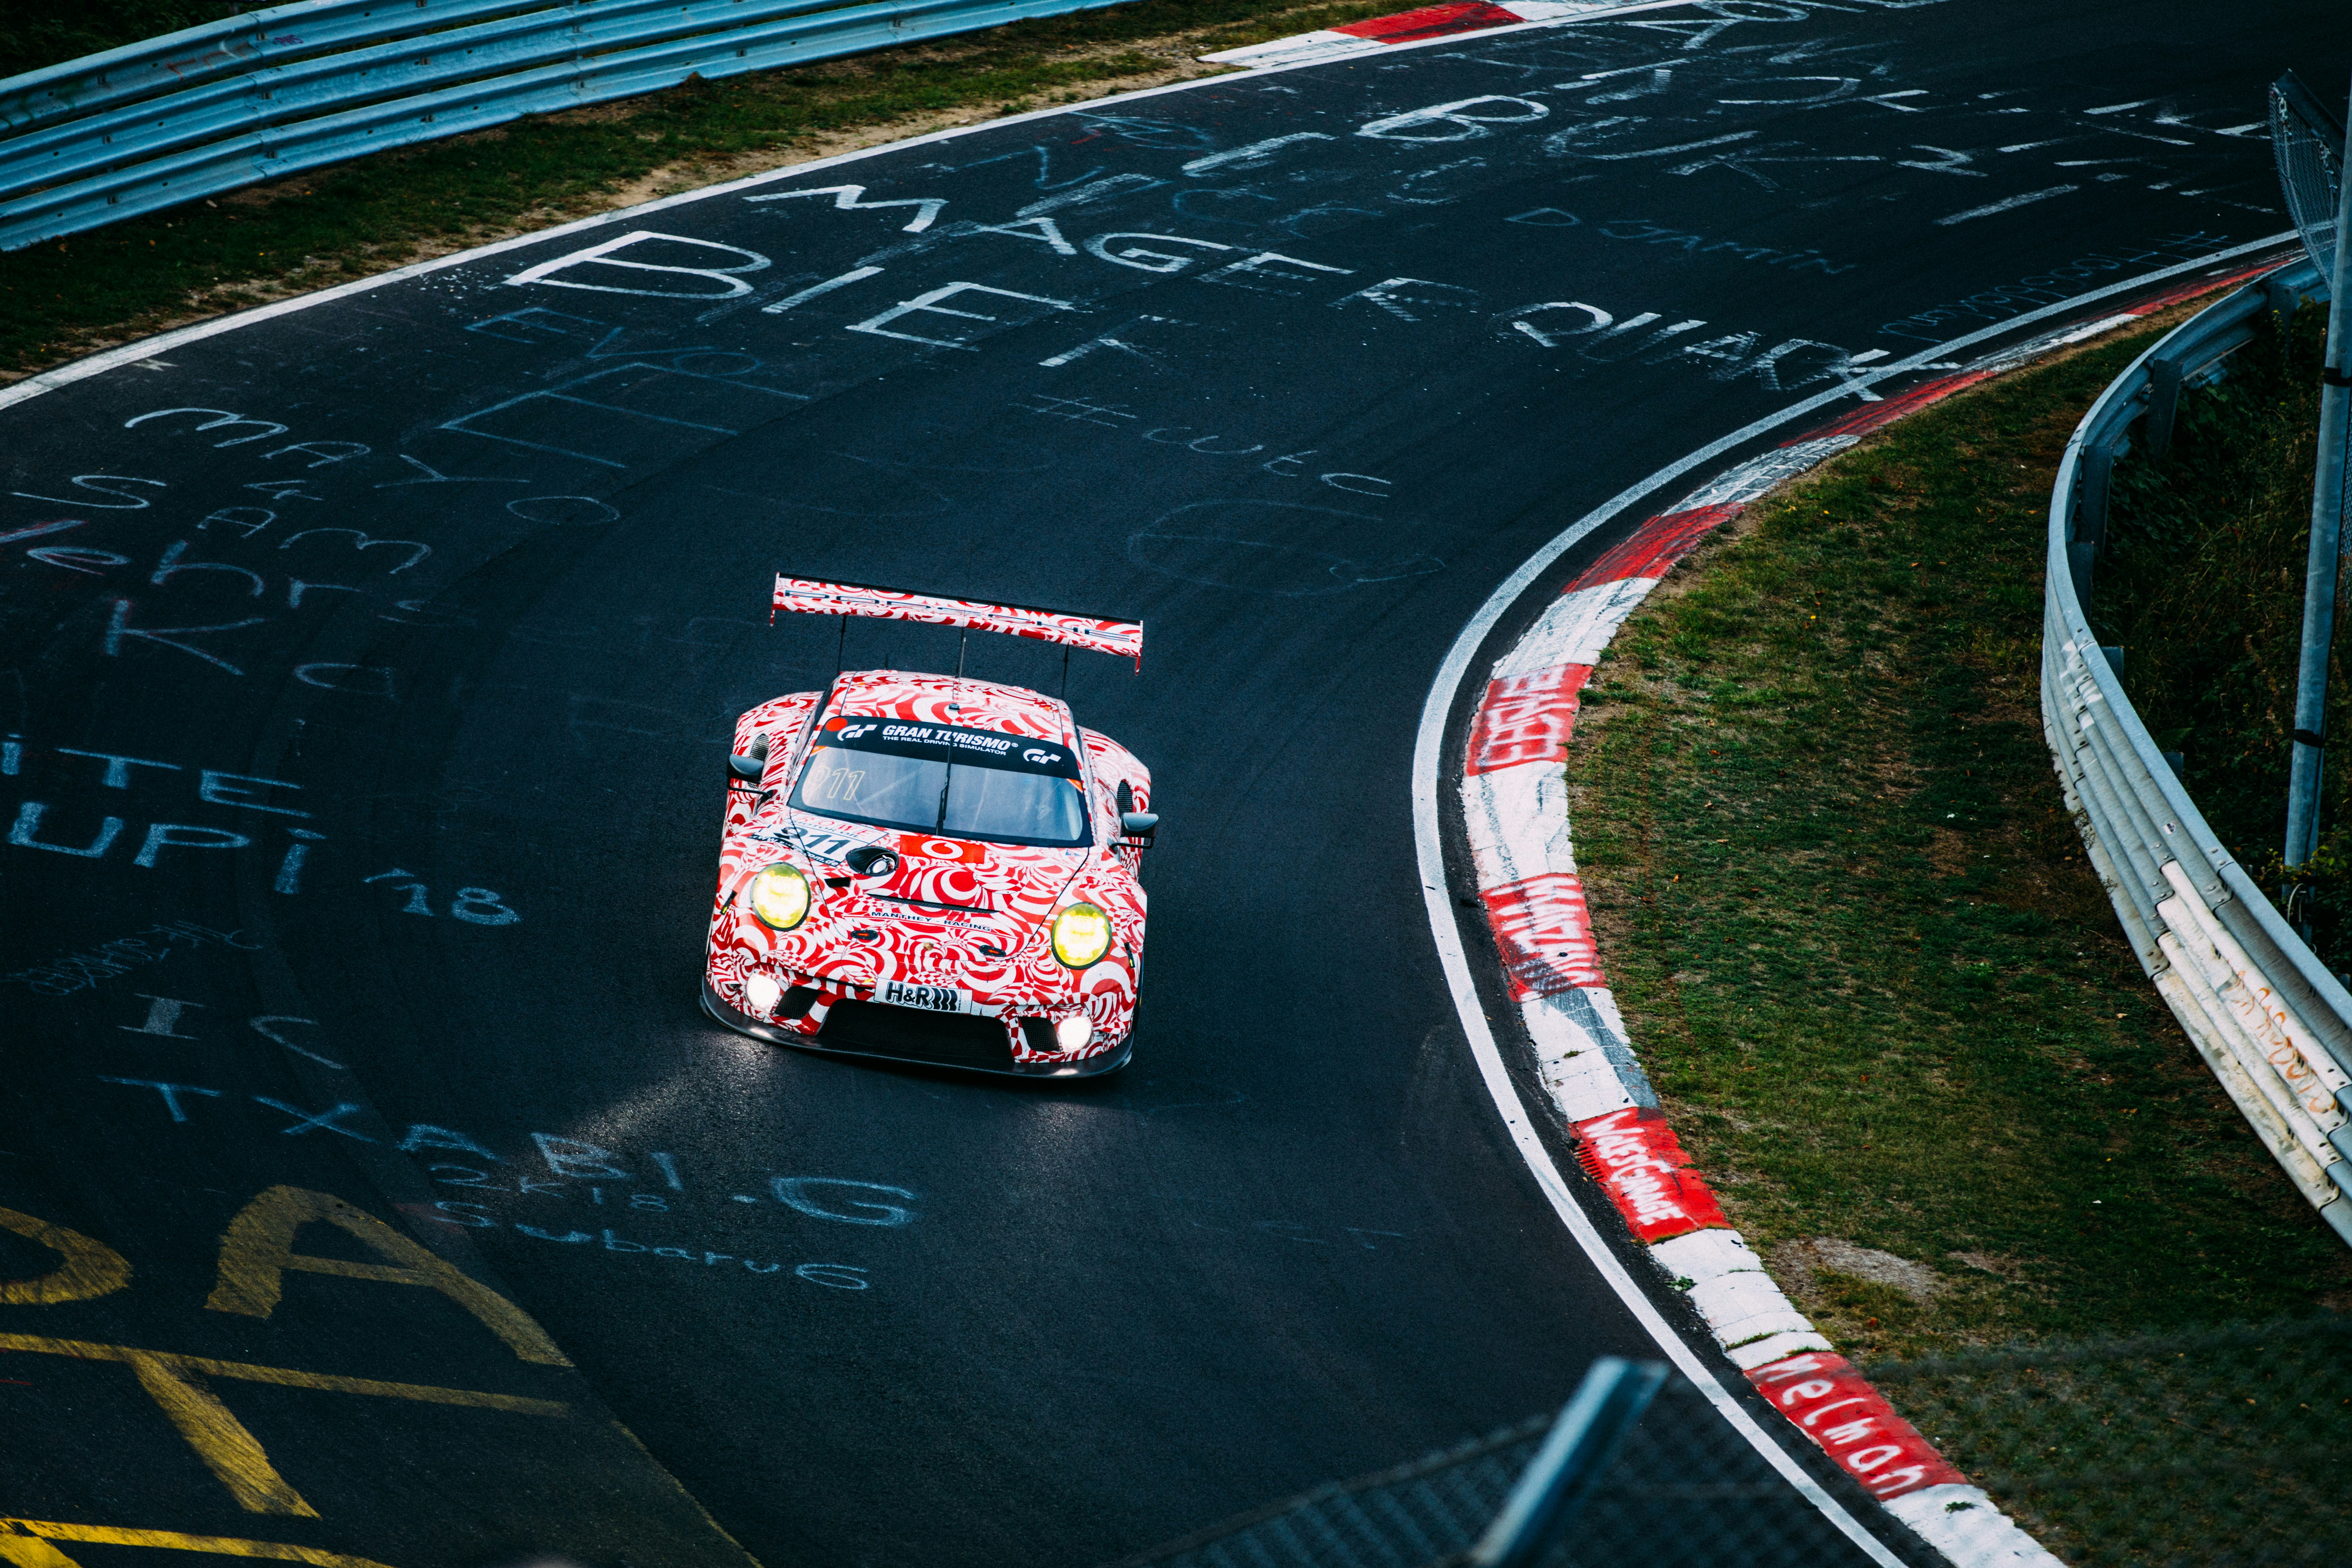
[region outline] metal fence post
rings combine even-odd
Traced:
[[[2346,242],[2352,226],[2352,177],[2340,177],[2322,397],[2294,732],[2294,742],[2284,860],[2289,868],[2301,865],[2315,848],[2318,836],[2318,799],[2323,775],[2327,665],[2332,639],[2343,510],[2348,392],[2352,394],[2352,314],[2345,309],[2345,296],[2352,285],[2352,245]]]
[[[2183,380],[2182,367],[2178,361],[2158,357],[2148,363],[2149,398],[2143,426],[2148,459],[2158,463],[2166,458],[2171,442]]]
[[[2094,564],[2103,544],[2114,458],[2114,449],[2101,442],[2088,445],[2080,452],[2076,468],[2077,490],[2068,538],[2067,557],[2077,596],[2087,604],[2091,596]]]
[[[1578,1510],[1607,1473],[1620,1446],[1664,1382],[1669,1370],[1663,1363],[1632,1363],[1607,1355],[1597,1359],[1555,1423],[1546,1441],[1517,1482],[1497,1517],[1466,1559],[1472,1568],[1529,1568],[1563,1538]]]
[[[2086,446],[2081,458],[2081,489],[2076,510],[2073,538],[2078,542],[2103,545],[2108,516],[2113,470],[2116,455],[2116,448],[2103,441]]]

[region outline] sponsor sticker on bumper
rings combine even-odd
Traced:
[[[935,1012],[961,1014],[973,1012],[969,993],[952,986],[916,984],[896,980],[886,980],[881,985],[877,999],[886,1004],[914,1007]]]

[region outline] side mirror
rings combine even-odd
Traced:
[[[763,776],[770,746],[770,737],[763,733],[754,736],[748,752],[730,755],[729,763],[729,773],[731,778],[757,784]]]
[[[871,846],[864,846],[847,852],[843,861],[854,874],[860,877],[886,877],[894,873],[899,865],[898,858],[890,851]]]
[[[1155,837],[1159,817],[1155,813],[1129,811],[1122,813],[1120,819],[1121,831],[1124,836],[1150,843]]]

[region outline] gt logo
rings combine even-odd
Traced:
[[[872,723],[845,725],[839,732],[844,740],[852,740],[861,737],[877,727]]]
[[[1024,759],[1040,764],[1050,764],[1059,763],[1061,759],[1058,753],[1034,749],[1024,750],[1022,754]]]

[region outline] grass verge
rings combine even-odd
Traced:
[[[1220,72],[1195,56],[1409,8],[1408,0],[1360,0],[1287,8],[1264,0],[1137,0],[1104,9],[1035,20],[942,42],[677,89],[621,103],[528,119],[489,132],[366,158],[0,257],[0,380],[9,380],[116,342],[590,214],[944,126]],[[38,35],[99,38],[59,23]],[[27,11],[73,13],[53,0]]]
[[[2037,689],[2047,496],[2066,435],[2100,388],[2155,334],[2142,331],[2006,379],[1905,420],[1748,514],[1689,561],[1627,625],[1588,689],[1569,769],[1580,853],[1603,955],[1669,1119],[1784,1289],[1856,1360],[1954,1352],[1998,1342],[2136,1332],[2352,1308],[2352,1257],[2295,1194],[2199,1058],[2137,967],[2067,816],[2041,732]]]

